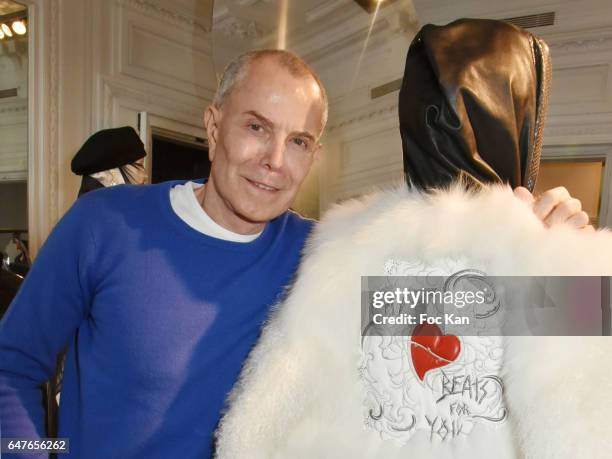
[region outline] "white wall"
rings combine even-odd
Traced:
[[[125,125],[137,126],[137,112],[146,111],[159,119],[170,119],[187,130],[201,127],[204,107],[210,102],[216,86],[210,37],[212,0],[24,0],[30,7],[30,31],[34,63],[30,77],[32,118],[29,195],[33,203],[29,218],[33,233],[32,246],[38,247],[53,225],[75,200],[80,181],[70,170],[70,161],[83,142],[94,132],[100,129]]]
[[[77,27],[63,27],[60,45],[62,56],[61,118],[63,127],[78,126],[78,129],[65,129],[60,157],[60,212],[66,209],[75,197],[80,179],[70,172],[70,160],[82,143],[91,133],[103,128],[127,125],[137,128],[138,112],[146,111],[153,115],[193,126],[201,126],[203,109],[211,100],[216,86],[210,37],[211,2],[194,0],[156,1],[130,0],[69,0],[61,2],[60,21],[63,25],[72,24]]]
[[[2,40],[0,44],[0,90],[17,89],[17,95],[0,99],[0,182],[15,181],[27,180],[27,112],[28,80],[27,76],[28,62],[28,46],[27,37],[15,36],[13,38]]]

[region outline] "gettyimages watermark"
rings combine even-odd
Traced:
[[[467,336],[610,336],[611,310],[610,278],[603,276],[550,276],[530,277],[512,276],[508,277],[490,276],[475,270],[462,270],[448,277],[436,276],[380,276],[362,277],[361,299],[362,313],[362,336],[412,336],[416,328],[430,330],[434,327],[439,333]]]

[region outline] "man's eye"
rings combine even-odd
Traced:
[[[250,123],[249,126],[250,129],[256,132],[260,132],[264,129],[263,128],[260,124],[254,123]]]
[[[301,138],[295,138],[292,140],[294,144],[303,149],[307,149],[308,148],[308,144],[307,141]]]

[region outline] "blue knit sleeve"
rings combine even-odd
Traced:
[[[85,196],[77,201],[56,226],[44,244],[24,282],[0,324],[0,424],[3,437],[22,437],[33,438],[45,435],[44,429],[41,385],[54,374],[56,355],[65,348],[88,313],[94,291],[93,264],[95,248],[91,224],[97,213],[95,206],[96,200],[89,199]]]

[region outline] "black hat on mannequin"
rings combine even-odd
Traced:
[[[140,160],[146,156],[144,146],[134,129],[129,127],[124,127],[102,130],[92,135],[83,145],[72,160],[71,169],[76,175],[83,175],[79,196],[96,189],[119,184],[135,184],[146,183],[146,173],[144,166]]]
[[[90,136],[87,140],[75,155],[71,163],[71,171],[77,175],[89,175],[98,172],[120,167],[134,162],[146,156],[146,152],[143,144],[138,135],[132,127],[124,127],[101,130]]]

